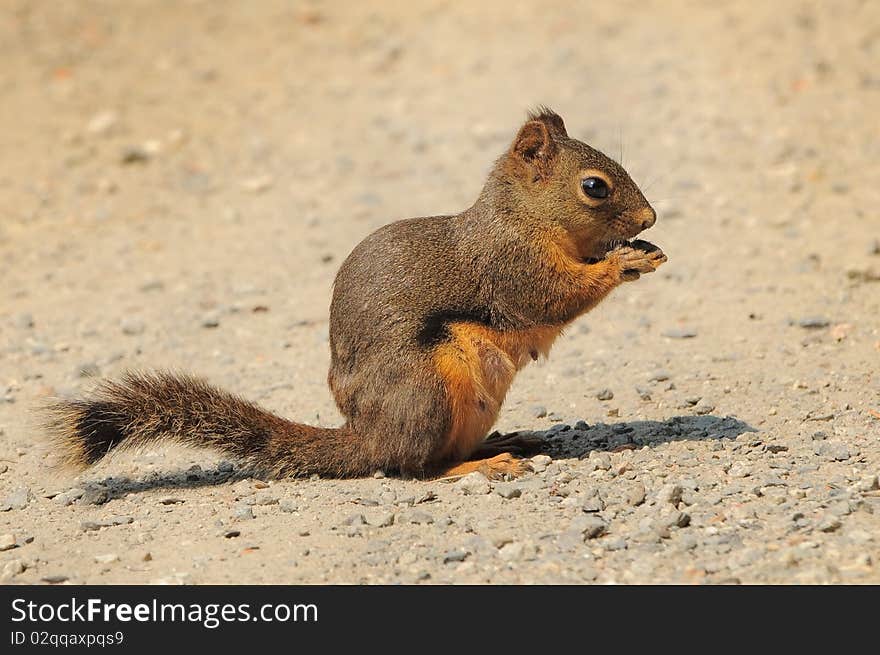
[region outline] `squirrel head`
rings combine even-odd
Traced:
[[[514,192],[517,214],[555,222],[567,231],[581,257],[585,259],[601,259],[610,248],[636,236],[639,232],[652,226],[656,219],[656,213],[623,167],[604,154],[582,142],[569,137],[561,117],[546,107],[530,113],[527,121],[520,129],[508,152],[499,160],[497,170],[509,192]]]

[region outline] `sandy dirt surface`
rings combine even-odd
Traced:
[[[880,6],[870,2],[729,2],[541,3],[34,2],[7,0],[0,11],[0,577],[11,583],[287,583],[880,582],[880,122]],[[326,385],[328,309],[334,272],[353,246],[375,228],[398,218],[458,212],[473,202],[494,159],[506,148],[528,109],[542,102],[559,111],[572,134],[622,161],[660,214],[646,237],[662,246],[670,260],[659,272],[620,289],[558,341],[548,361],[529,366],[516,380],[496,427],[542,431],[547,445],[530,474],[516,481],[255,480],[209,452],[160,448],[120,455],[75,479],[56,475],[33,409],[51,395],[86,392],[98,378],[156,366],[193,372],[295,420],[332,426],[341,420]]]

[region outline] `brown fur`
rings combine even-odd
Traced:
[[[568,136],[561,117],[544,108],[531,114],[506,153],[497,161],[476,203],[459,215],[402,220],[380,228],[357,245],[337,273],[330,313],[331,364],[328,381],[346,424],[337,430],[294,424],[194,378],[167,374],[129,375],[120,382],[106,382],[89,399],[59,402],[53,409],[55,433],[68,461],[82,466],[94,463],[113,448],[136,446],[162,438],[216,448],[274,476],[298,475],[361,476],[379,469],[413,475],[435,474],[445,469],[521,472],[524,468],[503,458],[491,464],[453,467],[476,451],[496,418],[516,371],[540,354],[546,356],[563,327],[593,307],[622,282],[652,271],[666,259],[651,243],[626,241],[654,222],[655,214],[624,169],[601,153]],[[588,197],[579,186],[585,176],[601,176],[613,192],[605,200]]]

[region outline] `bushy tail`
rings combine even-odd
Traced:
[[[374,473],[356,437],[348,428],[320,428],[288,421],[237,396],[216,388],[197,378],[163,372],[151,373],[128,373],[119,381],[104,381],[89,398],[55,401],[49,408],[49,428],[64,463],[81,469],[95,463],[113,450],[137,447],[161,441],[214,449],[240,461],[243,465],[269,476],[278,477],[316,474],[337,477],[359,476]]]

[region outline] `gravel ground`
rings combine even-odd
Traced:
[[[880,7],[869,2],[627,2],[614,9],[588,3],[318,3],[112,2],[42,3],[8,0],[0,14],[0,553],[2,583],[855,583],[880,582],[880,186],[880,76]],[[662,271],[621,289],[559,339],[550,359],[522,371],[509,395],[497,429],[539,431],[547,445],[521,480],[490,482],[475,474],[454,482],[391,479],[260,481],[208,452],[164,448],[120,455],[75,479],[55,475],[33,409],[50,395],[81,391],[130,367],[190,370],[296,420],[331,426],[340,420],[326,385],[328,304],[334,271],[356,242],[390,219],[458,211],[474,200],[491,163],[504,149],[530,106],[545,102],[563,115],[572,134],[621,159],[661,214],[648,236],[670,256]]]

